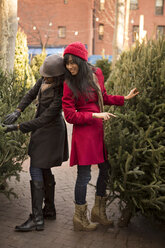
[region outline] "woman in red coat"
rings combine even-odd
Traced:
[[[116,117],[110,113],[103,112],[103,105],[115,105],[122,106],[125,100],[130,99],[139,93],[134,88],[127,97],[107,95],[104,85],[104,78],[101,69],[92,67],[87,61],[87,51],[84,45],[79,42],[74,42],[66,47],[64,51],[64,62],[66,69],[66,81],[64,84],[64,88],[62,102],[65,117],[67,122],[73,124],[72,142],[70,160],[70,166],[77,165],[77,178],[75,188],[75,213],[73,218],[74,230],[80,230],[91,231],[96,229],[97,225],[93,223],[90,223],[87,217],[87,206],[86,199],[87,185],[91,178],[91,164],[98,164],[99,170],[99,174],[96,187],[95,205],[92,209],[91,220],[107,226],[114,225],[112,221],[107,219],[105,208],[106,204],[106,183],[108,176],[109,165],[107,159],[104,143],[103,121],[108,120],[111,116]]]

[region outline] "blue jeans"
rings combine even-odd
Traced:
[[[86,203],[86,197],[87,189],[87,185],[91,178],[91,165],[79,166],[78,164],[77,169],[77,178],[75,186],[75,203],[79,205],[82,205]],[[105,163],[99,164],[98,163],[99,173],[96,185],[96,195],[101,197],[105,196],[106,192],[106,188],[108,177],[108,172],[110,168],[108,161],[103,162]]]
[[[31,178],[33,181],[41,181],[43,182],[45,180],[50,180],[48,179],[52,178],[52,174],[51,169],[46,169],[36,168],[30,165],[30,170],[29,168],[30,172]]]

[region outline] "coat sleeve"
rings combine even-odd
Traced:
[[[64,87],[62,101],[62,106],[64,113],[65,118],[68,123],[75,124],[79,124],[79,125],[83,124],[87,124],[91,123],[93,119],[92,114],[92,112],[77,112],[76,110],[76,106],[75,99],[72,92],[69,88],[66,83],[64,83]]]
[[[61,114],[62,110],[62,96],[55,96],[55,97],[53,101],[49,106],[49,107],[45,109],[45,111],[37,118],[33,118],[35,119],[25,122],[21,123],[20,126],[20,130],[24,133],[31,132],[29,131],[34,131],[39,128],[40,128],[49,123],[53,120],[56,119],[54,118],[60,114]]]
[[[29,90],[25,96],[23,97],[21,101],[17,107],[19,110],[20,108],[22,113],[26,107],[31,104],[34,99],[36,99],[37,96],[42,83],[42,78],[40,78],[33,87],[33,88]]]
[[[104,105],[116,105],[120,106],[124,105],[124,96],[116,95],[111,95],[107,94],[106,90],[104,86],[104,77],[102,72],[100,68],[98,68],[96,72],[96,75],[99,81],[99,83],[101,87],[103,97]]]

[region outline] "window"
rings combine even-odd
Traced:
[[[99,40],[103,40],[104,34],[104,24],[99,24],[99,38],[98,36]]]
[[[163,15],[163,14],[164,0],[156,0],[155,5],[155,14],[158,15]]]
[[[105,0],[100,0],[100,10],[105,10]]]
[[[165,35],[165,26],[157,26],[156,35],[157,40],[160,36],[161,36]]]
[[[67,4],[68,2],[68,0],[64,0],[64,4]]]
[[[61,38],[65,38],[66,36],[66,27],[64,26],[59,26],[58,29],[58,37]]]
[[[138,0],[130,0],[130,9],[133,10],[138,9]]]
[[[134,42],[138,39],[139,33],[139,25],[135,25],[133,26],[132,37],[132,42]]]

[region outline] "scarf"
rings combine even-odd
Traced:
[[[100,108],[100,112],[103,112],[104,110],[104,106],[102,93],[100,85],[97,78],[95,74],[93,72],[93,76],[94,82],[96,85],[98,89],[97,91],[98,99],[98,104]]]
[[[45,80],[41,85],[41,92],[42,92],[51,87],[55,84],[57,84],[55,82],[47,83]]]

